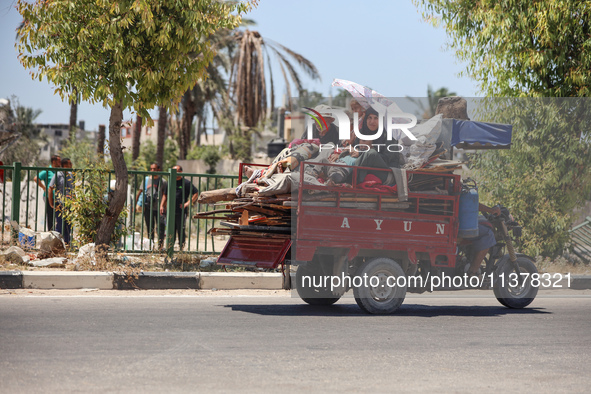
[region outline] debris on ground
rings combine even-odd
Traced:
[[[54,268],[63,268],[65,267],[68,260],[67,258],[61,257],[53,257],[55,258],[51,258],[39,260],[34,260],[29,262],[29,266],[37,267]]]

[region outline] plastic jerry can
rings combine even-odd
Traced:
[[[478,191],[473,188],[462,190],[459,202],[459,228],[458,237],[463,238],[474,238],[478,236],[478,225],[479,203]]]

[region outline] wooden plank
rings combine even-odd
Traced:
[[[228,188],[226,189],[221,189],[206,191],[200,193],[197,202],[203,204],[211,204],[216,203],[220,201],[230,201],[236,198],[236,193],[234,188]]]

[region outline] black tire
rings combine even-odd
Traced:
[[[354,295],[357,303],[361,309],[370,314],[389,314],[395,312],[403,302],[406,294],[407,287],[406,278],[404,281],[404,287],[395,286],[395,282],[400,282],[397,278],[405,276],[404,272],[398,263],[388,258],[381,257],[375,258],[361,265],[355,275],[362,279],[367,278],[367,282],[360,286],[354,285]],[[372,282],[372,277],[377,277],[379,282],[377,286],[371,286]],[[394,277],[395,279],[388,280],[388,277]]]
[[[307,280],[304,287],[303,276],[314,277],[330,275],[333,273],[331,272],[326,273],[319,261],[314,261],[298,266],[296,274],[296,289],[301,299],[305,302],[311,305],[320,305],[327,306],[335,303],[342,297],[334,293],[328,288],[317,287],[309,286],[308,281]],[[314,279],[312,279],[312,283],[314,283]],[[320,283],[320,281],[316,281],[316,283]]]
[[[496,271],[496,282],[493,291],[498,301],[503,305],[509,308],[518,309],[528,306],[535,298],[538,292],[538,287],[532,285],[532,274],[538,274],[538,271],[534,263],[528,257],[518,256],[517,263],[521,273],[529,273],[529,275],[523,283],[519,282],[515,283],[515,270],[510,260],[507,260],[498,267]]]

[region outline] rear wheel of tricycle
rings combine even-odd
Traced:
[[[512,263],[508,260],[497,268],[497,279],[493,290],[498,301],[503,305],[509,308],[513,308],[517,309],[526,307],[533,301],[536,296],[538,291],[538,287],[532,285],[532,275],[539,273],[534,263],[526,257],[519,256],[516,261],[519,267],[520,275],[517,275],[516,271]]]
[[[387,314],[392,313],[398,309],[404,300],[407,288],[406,280],[404,272],[398,263],[388,258],[380,257],[368,261],[360,266],[353,281],[354,287],[354,295],[357,303],[365,312],[373,314]]]
[[[331,305],[337,302],[341,296],[335,293],[330,290],[330,281],[325,283],[324,278],[332,274],[332,271],[328,269],[327,265],[320,262],[315,260],[306,264],[298,266],[296,274],[296,287],[298,294],[303,301],[311,305]],[[318,286],[323,283],[325,286]]]

